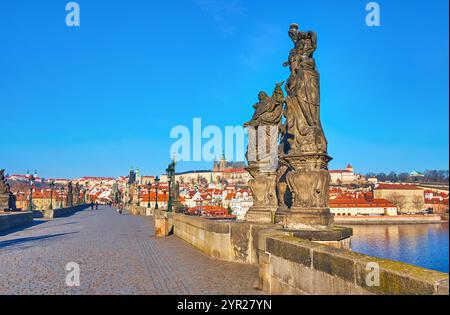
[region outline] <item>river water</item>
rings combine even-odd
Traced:
[[[354,233],[352,240],[352,249],[353,251],[377,257],[395,260],[447,273],[449,272],[449,226],[447,222],[446,224],[423,224],[401,225],[352,225]]]

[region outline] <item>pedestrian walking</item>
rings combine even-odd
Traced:
[[[95,210],[98,210],[98,203],[96,201],[95,206]]]
[[[91,205],[91,210],[94,210],[94,204],[92,201],[91,203],[90,207]]]

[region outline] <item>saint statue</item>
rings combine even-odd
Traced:
[[[276,158],[277,154],[278,138],[279,131],[282,127],[282,121],[284,101],[284,94],[282,88],[281,88],[285,82],[277,83],[271,98],[268,96],[266,92],[262,91],[258,94],[258,102],[252,106],[255,110],[252,119],[243,126],[247,127],[249,132],[249,139],[247,157],[249,164],[258,164],[261,166],[265,163],[273,162]]]
[[[286,85],[287,94],[286,101],[287,134],[292,135],[288,139],[290,149],[290,153],[327,152],[327,141],[324,134],[320,119],[320,76],[316,68],[316,63],[313,55],[317,47],[317,37],[316,33],[311,31],[307,32],[299,31],[297,24],[292,24],[289,31],[289,35],[295,45],[290,53],[288,62],[284,63],[284,66],[290,66],[291,74]]]

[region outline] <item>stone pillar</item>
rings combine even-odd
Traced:
[[[333,224],[333,217],[330,211],[328,202],[329,198],[329,187],[331,179],[327,166],[331,159],[328,155],[319,153],[311,153],[309,154],[298,154],[286,155],[285,160],[292,166],[292,171],[286,175],[286,181],[293,195],[292,205],[286,213],[285,222],[285,226],[290,229],[315,228],[330,228]]]
[[[276,183],[276,171],[264,170],[257,166],[251,166],[246,168],[253,178],[248,183],[253,195],[254,202],[252,207],[247,211],[246,220],[250,222],[267,223],[272,223],[275,212],[277,210]]]

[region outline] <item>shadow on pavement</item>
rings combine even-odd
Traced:
[[[39,241],[41,240],[52,239],[66,235],[75,234],[79,233],[77,232],[73,232],[69,233],[63,233],[51,235],[45,235],[33,237],[20,238],[11,240],[4,241],[0,241],[0,249],[29,242]]]
[[[19,227],[6,230],[0,232],[0,237],[3,236],[7,236],[5,235],[11,234],[22,231],[29,228],[48,222],[48,220],[33,220],[33,222],[29,224],[25,225]]]

